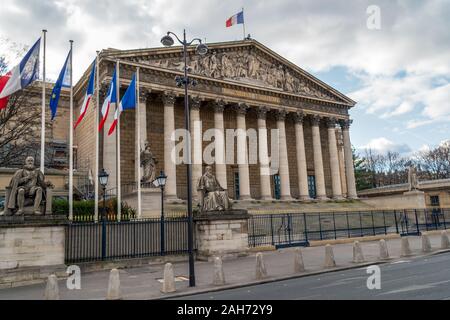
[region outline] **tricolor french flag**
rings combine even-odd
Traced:
[[[114,132],[118,122],[120,115],[124,110],[129,109],[135,109],[136,107],[137,101],[136,96],[136,74],[134,74],[132,80],[123,97],[118,107],[115,112],[114,119],[114,120],[109,130],[108,135],[110,135]]]
[[[114,70],[113,76],[109,87],[107,96],[102,106],[101,112],[102,114],[102,118],[99,125],[99,131],[101,131],[108,116],[111,104],[116,103],[117,99],[116,98],[116,70]]]
[[[40,37],[37,41],[27,53],[20,63],[5,75],[0,78],[0,109],[4,109],[7,105],[9,96],[20,90],[25,88],[38,78],[39,74],[39,64],[40,42]]]
[[[87,111],[90,102],[94,92],[95,73],[96,71],[96,60],[94,60],[90,76],[86,93],[84,99],[83,104],[81,107],[80,111],[80,115],[74,126],[75,130],[76,128],[83,119]]]
[[[242,9],[242,11],[236,14],[229,18],[226,22],[226,26],[227,28],[237,24],[243,24],[244,22],[244,12]]]

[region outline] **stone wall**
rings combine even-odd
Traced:
[[[55,266],[64,264],[64,252],[65,230],[65,226],[50,226],[46,227],[36,226],[28,227],[4,227],[0,228],[0,270],[14,269],[28,267]]]

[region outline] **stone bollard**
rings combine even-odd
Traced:
[[[261,280],[265,278],[267,278],[267,272],[262,253],[257,253],[256,256],[256,270],[255,277],[256,275],[256,280]]]
[[[353,262],[356,263],[362,263],[365,261],[361,245],[359,242],[360,241],[355,241],[353,245]]]
[[[409,243],[409,241],[408,237],[402,237],[401,240],[401,257],[411,256],[412,254]]]
[[[304,272],[305,270],[303,259],[302,252],[300,248],[296,248],[294,251],[294,272],[297,273]]]
[[[48,278],[45,290],[44,296],[45,300],[58,300],[60,299],[59,294],[59,288],[57,279],[56,275],[51,274]]]
[[[123,297],[121,297],[120,280],[119,270],[114,268],[110,272],[108,287],[107,295],[106,299],[109,300],[119,300]]]
[[[428,234],[424,233],[422,235],[422,250],[424,253],[431,252],[432,250],[430,240]]]
[[[165,265],[164,271],[164,275],[163,282],[161,290],[162,293],[172,293],[176,291],[175,280],[173,266],[170,262]]]
[[[331,245],[329,244],[328,243],[325,247],[325,262],[324,266],[325,268],[329,268],[336,267],[336,263],[334,257],[333,249]]]
[[[219,257],[215,257],[214,260],[214,268],[213,281],[213,285],[220,286],[225,284],[225,277],[223,267],[222,259]]]
[[[450,247],[450,243],[448,235],[446,230],[443,230],[441,234],[441,249],[449,249]]]
[[[383,239],[381,239],[379,243],[380,249],[380,258],[381,260],[385,260],[389,259],[389,254],[387,244],[385,240]]]

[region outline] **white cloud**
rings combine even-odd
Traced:
[[[384,137],[378,137],[380,138],[375,138],[369,141],[366,145],[362,146],[357,149],[364,150],[369,149],[375,152],[375,153],[384,154],[388,152],[388,151],[401,153],[407,153],[411,152],[411,148],[406,144],[402,144],[396,143]]]

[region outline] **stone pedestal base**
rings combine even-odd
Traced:
[[[26,216],[14,217],[2,216],[0,220],[0,287],[8,287],[29,284],[44,281],[50,272],[60,272],[64,271],[65,239],[65,227],[66,221],[65,217],[56,217],[48,216],[40,217]]]
[[[228,211],[215,211],[206,213],[195,217],[197,247],[197,259],[208,261],[212,261],[215,256],[219,256],[225,259],[248,255],[248,223],[249,215],[246,210],[230,210]]]
[[[159,216],[161,211],[161,190],[158,188],[142,188],[141,191],[142,218],[147,218],[152,217]],[[135,190],[129,194],[122,197],[122,200],[125,201],[128,205],[136,210],[138,209],[138,194],[137,190]]]

